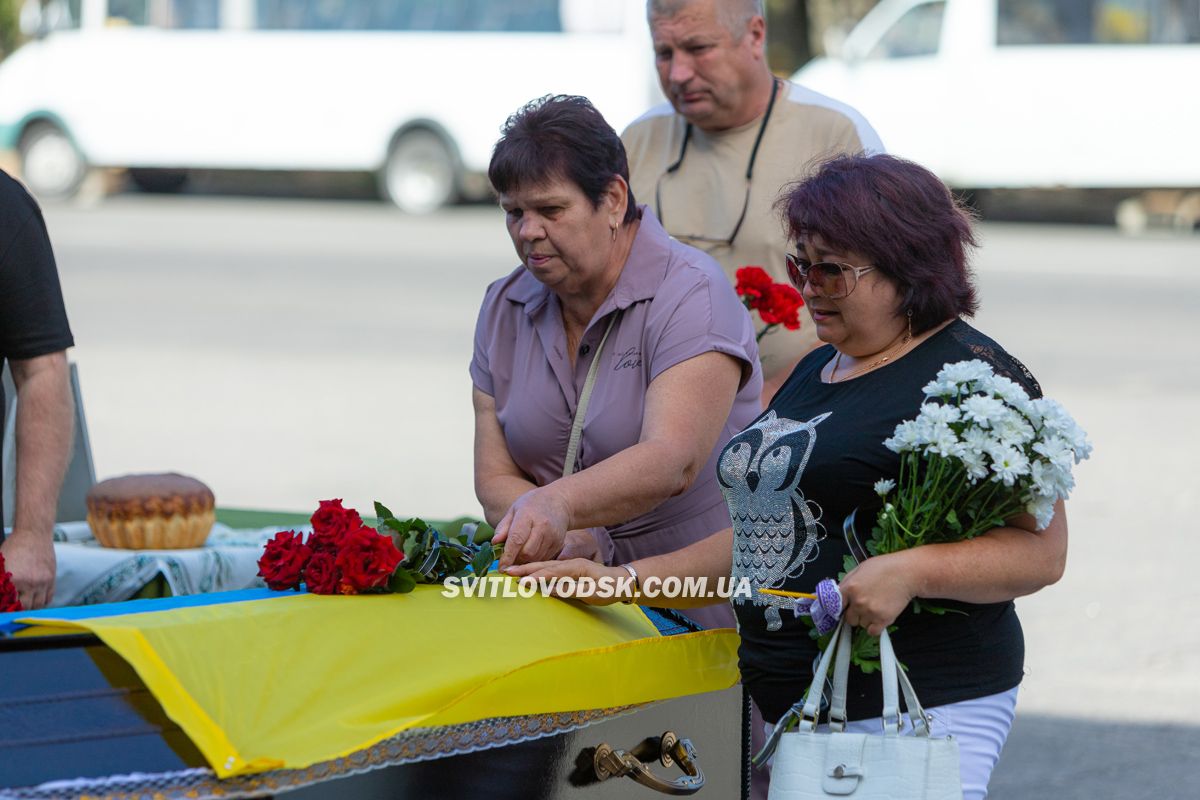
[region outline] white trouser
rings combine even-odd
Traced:
[[[1014,719],[1018,687],[1008,691],[984,697],[925,709],[931,720],[931,735],[941,737],[953,735],[959,743],[960,771],[964,800],[985,800],[991,772],[998,760]],[[847,723],[847,732],[882,734],[882,718],[872,718]],[[907,725],[902,735],[912,735],[912,727]],[[766,729],[769,734],[774,726],[767,724]],[[828,731],[827,726],[823,725],[818,730]]]

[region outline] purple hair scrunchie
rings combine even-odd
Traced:
[[[833,631],[836,627],[843,610],[843,601],[837,584],[833,579],[825,578],[818,583],[815,591],[816,599],[801,598],[794,601],[794,614],[798,617],[804,615],[811,616],[819,634],[824,635]]]

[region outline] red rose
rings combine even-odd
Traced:
[[[743,266],[736,271],[736,293],[743,298],[744,304],[750,309],[758,308],[760,304],[768,294],[774,282],[770,276],[759,266]]]
[[[758,307],[761,319],[768,325],[781,324],[788,330],[795,330],[800,327],[799,310],[804,304],[802,297],[795,288],[781,283],[776,283],[771,286],[768,293]]]
[[[19,599],[19,595],[13,582],[11,573],[6,571],[3,555],[0,553],[0,613],[22,611],[24,609]]]
[[[336,558],[336,564],[341,573],[338,591],[343,594],[356,594],[372,589],[384,587],[403,558],[403,554],[397,549],[391,537],[382,535],[366,526],[346,534]]]
[[[316,594],[334,594],[337,590],[338,584],[341,576],[336,563],[336,558],[333,553],[325,551],[316,551],[312,555],[304,571],[304,580],[309,592]]]
[[[299,588],[302,572],[312,553],[311,549],[303,543],[303,536],[293,531],[277,532],[273,539],[267,542],[263,554],[258,561],[259,570],[257,574],[263,577],[269,589],[280,591]]]
[[[362,527],[361,517],[356,510],[343,508],[341,499],[320,501],[318,510],[312,516],[313,534],[309,536],[308,545],[315,552],[322,551],[336,553],[344,536],[348,533]]]

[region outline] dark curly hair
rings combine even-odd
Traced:
[[[498,195],[522,185],[536,185],[555,178],[564,178],[574,182],[595,208],[599,208],[601,198],[615,176],[619,176],[629,185],[629,171],[626,152],[619,136],[587,98],[573,95],[547,95],[530,102],[509,117],[502,129],[502,135],[493,150],[487,176]],[[632,189],[629,188],[624,223],[631,223],[638,215]]]
[[[968,260],[968,249],[979,246],[972,228],[973,216],[951,193],[939,177],[914,162],[886,155],[842,155],[820,164],[811,176],[788,186],[778,203],[793,241],[818,235],[829,248],[860,253],[898,286],[904,314],[911,311],[913,332],[920,333],[958,315],[972,316],[978,308],[978,299]]]

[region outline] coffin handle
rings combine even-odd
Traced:
[[[605,742],[597,746],[593,760],[594,769],[598,780],[603,781],[609,778],[626,776],[651,789],[669,795],[690,795],[700,790],[705,785],[705,777],[699,765],[696,751],[689,739],[681,739],[672,731],[668,731],[661,736],[657,754],[659,763],[668,768],[676,764],[686,774],[673,780],[668,780],[653,773],[641,759],[629,752],[613,748]]]

